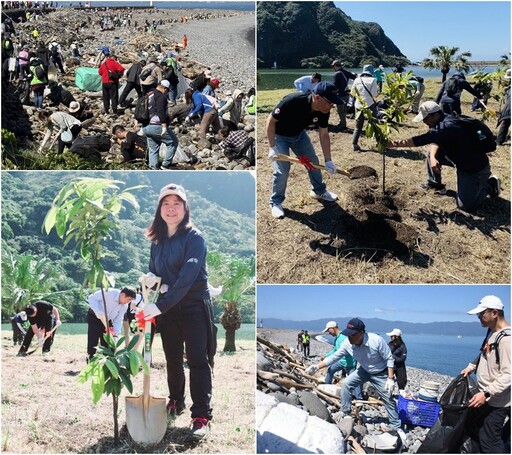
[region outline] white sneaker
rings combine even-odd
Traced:
[[[318,200],[322,200],[330,202],[334,202],[338,199],[338,195],[335,194],[326,190],[322,195],[317,195],[312,189],[310,192],[310,196],[315,198]]]
[[[285,217],[285,215],[281,204],[277,204],[277,205],[272,206],[272,216],[277,219],[281,219]]]

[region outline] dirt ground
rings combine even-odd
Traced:
[[[85,365],[86,335],[57,335],[51,354],[43,356],[39,353],[23,358],[14,356],[19,349],[12,346],[11,332],[2,331],[2,350],[2,452],[11,453],[229,453],[255,453],[254,412],[254,376],[255,350],[253,341],[237,341],[237,352],[229,355],[218,352],[214,371],[214,390],[212,404],[214,415],[209,435],[199,443],[192,442],[189,437],[190,412],[186,411],[171,424],[162,442],[156,445],[145,447],[132,442],[125,425],[125,396],[130,395],[124,388],[119,403],[120,445],[114,446],[112,398],[104,396],[96,406],[92,404],[90,382],[79,385],[76,378]],[[151,373],[151,395],[157,397],[167,397],[167,389],[164,357],[160,340],[156,339],[153,366]],[[134,381],[134,395],[141,395],[143,374],[139,374]],[[188,389],[188,369],[187,372],[187,408],[191,405]]]
[[[363,136],[358,143],[364,149],[359,153],[352,151],[352,134],[338,132],[336,127],[330,126],[332,157],[338,169],[349,169],[359,165],[369,166],[377,170],[378,178],[351,179],[340,175],[331,178],[324,172],[327,189],[339,195],[339,200],[333,203],[319,202],[309,196],[310,185],[306,169],[297,163],[292,165],[284,204],[285,218],[278,221],[272,217],[269,205],[273,167],[268,158],[265,124],[268,112],[258,115],[257,266],[259,283],[508,283],[510,275],[510,141],[489,155],[492,173],[501,177],[503,190],[500,197],[487,200],[475,215],[458,210],[455,203],[456,177],[454,169],[443,167],[443,179],[448,191],[444,196],[420,188],[419,184],[426,180],[426,147],[407,149],[390,149],[386,151],[386,196],[382,191],[383,157],[378,152],[374,141]],[[409,114],[407,123],[393,138],[406,138],[426,132],[427,126],[411,122],[414,114]],[[310,135],[322,165],[323,160],[317,132],[309,131]],[[480,114],[470,113],[470,98],[463,97],[463,113],[480,118]],[[338,115],[333,108],[329,125],[338,124]],[[486,122],[496,132],[494,119]],[[354,128],[355,122],[349,118],[347,127]]]

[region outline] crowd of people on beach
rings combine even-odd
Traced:
[[[112,143],[121,146],[122,162],[137,162],[152,169],[169,168],[179,147],[179,131],[199,125],[199,137],[205,146],[217,149],[231,161],[241,160],[248,166],[254,165],[254,139],[245,131],[244,117],[255,116],[255,89],[244,90],[223,81],[208,68],[198,66],[190,80],[183,77],[182,64],[189,66],[190,55],[187,49],[187,34],[183,35],[180,41],[168,46],[149,40],[145,47],[132,52],[123,51],[123,65],[111,46],[97,45],[93,54],[81,44],[80,34],[98,25],[102,30],[138,27],[137,21],[132,22],[132,10],[90,11],[85,22],[77,22],[74,28],[74,39],[42,36],[37,24],[44,24],[47,16],[30,17],[31,26],[23,28],[9,17],[2,21],[2,78],[4,89],[14,89],[24,94],[22,103],[33,106],[33,118],[41,122],[46,129],[46,134],[38,149],[38,153],[44,153],[47,146],[58,142],[58,154],[67,148],[83,157],[99,159],[105,150],[89,136],[87,143],[81,136],[82,129],[91,126],[100,115],[106,115],[112,130]],[[79,72],[92,66],[98,70],[94,81],[101,81],[103,110],[68,86],[74,75],[78,87]],[[152,35],[164,24],[178,19],[165,18],[156,9],[157,19],[147,19],[141,24],[141,33]],[[197,13],[179,18],[182,22],[230,16],[236,12],[219,13]],[[120,127],[130,130],[138,121],[140,127],[136,133],[141,139],[136,140],[128,133],[129,142],[119,135]],[[194,164],[199,158],[178,152],[185,161]],[[162,162],[160,158],[160,144],[166,144],[166,151]],[[81,87],[86,95],[94,84]],[[133,112],[132,118],[123,117],[128,109]],[[144,104],[142,118],[137,104]],[[134,90],[138,98],[129,97]],[[251,84],[242,80],[244,86]]]

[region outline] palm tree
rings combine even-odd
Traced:
[[[448,73],[453,65],[459,71],[469,72],[470,66],[467,59],[473,55],[468,51],[457,54],[459,51],[459,47],[437,46],[430,49],[429,54],[433,58],[425,58],[422,63],[425,68],[430,69],[437,69],[441,70],[443,76],[441,82],[445,82]]]
[[[241,317],[240,308],[243,296],[254,285],[255,267],[254,258],[239,258],[214,252],[208,254],[208,265],[213,282],[217,284],[222,284],[223,288],[219,298],[223,303],[223,312],[221,316],[220,321],[226,332],[225,339],[224,352],[236,352],[235,338],[236,332],[241,326]]]

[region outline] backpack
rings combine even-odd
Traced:
[[[50,48],[50,50],[52,57],[58,56],[59,51],[58,50],[58,45],[54,44],[52,44]]]
[[[481,347],[480,351],[483,353],[486,349],[488,353],[494,351],[496,355],[496,362],[499,367],[500,363],[500,360],[498,347],[500,342],[503,337],[507,336],[511,336],[511,332],[509,328],[507,328],[500,331],[496,337],[494,342],[487,345],[487,340],[490,334],[490,328],[488,331],[487,335],[484,340]],[[480,356],[477,363],[477,367],[480,360]]]
[[[461,124],[462,124],[463,128],[470,137],[475,141],[476,149],[482,153],[488,153],[496,150],[496,143],[495,138],[492,132],[486,124],[480,120],[469,117],[459,117],[455,120]]]
[[[204,74],[201,74],[195,78],[190,84],[190,87],[195,90],[202,91],[206,86],[207,82],[206,78]]]
[[[4,49],[8,51],[12,51],[14,48],[13,43],[11,39],[6,39],[4,42]]]
[[[34,68],[35,73],[36,77],[42,82],[44,82],[46,78],[46,73],[42,65],[39,65]]]
[[[153,66],[148,68],[147,68],[141,72],[140,76],[139,77],[141,81],[145,81],[151,74],[155,66]]]
[[[452,78],[448,79],[445,84],[445,91],[448,96],[452,98],[459,92],[458,83],[457,79],[452,77]]]
[[[148,124],[150,119],[149,108],[149,95],[145,95],[138,99],[135,107],[134,114],[134,118],[139,122],[143,124]]]

